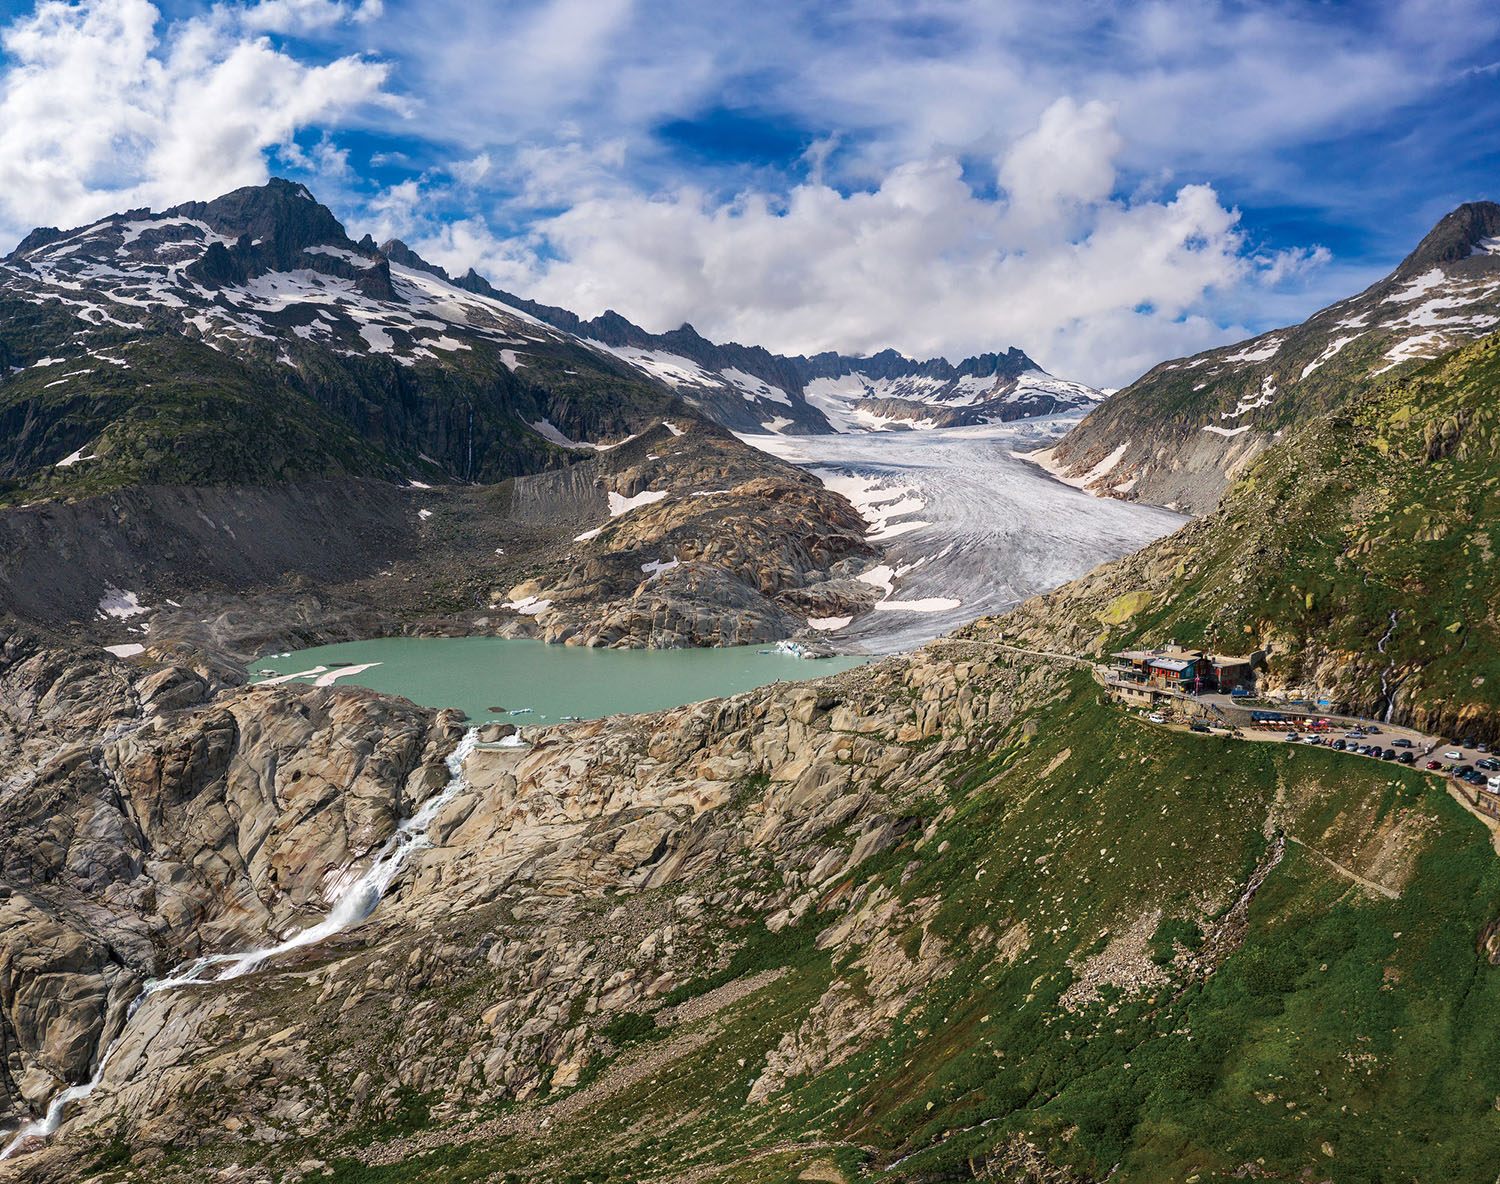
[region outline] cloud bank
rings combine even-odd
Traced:
[[[625,192],[591,197],[537,223],[523,239],[499,239],[473,217],[432,226],[418,238],[421,251],[460,271],[472,263],[502,286],[593,315],[608,307],[647,311],[647,320],[663,328],[691,321],[707,335],[810,353],[834,343],[847,351],[870,352],[894,343],[917,355],[975,351],[1017,341],[1059,372],[1121,381],[1168,355],[1222,341],[1225,330],[1201,311],[1205,296],[1218,288],[1279,278],[1308,255],[1303,251],[1250,256],[1238,217],[1207,185],[1187,185],[1159,198],[1114,199],[1120,141],[1107,107],[1060,99],[995,167],[996,197],[979,196],[953,157],[897,165],[871,190],[844,193],[822,181],[808,180],[779,195],[748,190],[725,202],[692,187],[653,197]],[[418,198],[394,220],[399,226],[422,207]]]
[[[323,0],[273,0],[245,9],[219,8],[161,29],[160,14],[147,0],[113,0],[76,5],[48,1],[0,34],[6,69],[0,77],[0,224],[12,229],[42,223],[74,225],[123,208],[167,205],[266,180],[268,150],[291,145],[296,131],[320,122],[335,121],[380,96],[390,67],[350,54],[323,64],[304,64],[260,33],[360,14]]]

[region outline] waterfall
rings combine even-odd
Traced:
[[[1395,687],[1390,684],[1390,676],[1395,667],[1395,660],[1391,659],[1380,673],[1381,701],[1376,713],[1382,723],[1390,723],[1394,712],[1394,699]],[[1387,646],[1397,626],[1399,615],[1398,611],[1392,610],[1389,615],[1389,626],[1377,643],[1377,651],[1383,655],[1387,653]]]
[[[467,413],[467,446],[465,472],[465,479],[472,482],[474,466],[473,455],[474,438],[473,433],[473,422],[474,416],[473,405],[469,402]]]
[[[228,981],[253,972],[266,961],[284,953],[314,945],[367,919],[375,910],[386,890],[413,853],[431,846],[428,830],[442,809],[465,788],[462,767],[478,741],[478,728],[469,728],[446,761],[450,777],[442,791],[428,799],[412,816],[400,824],[362,874],[351,879],[346,868],[327,894],[329,909],[323,920],[275,944],[242,951],[203,956],[177,967],[164,978],[148,980],[131,1004],[118,1034],[108,1043],[89,1081],[66,1087],[51,1099],[44,1115],[21,1126],[0,1151],[0,1160],[10,1158],[28,1139],[49,1137],[60,1127],[70,1104],[87,1098],[100,1083],[110,1059],[140,1004],[155,993],[201,984]]]

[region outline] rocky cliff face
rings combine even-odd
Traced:
[[[1227,485],[1278,439],[1339,405],[1349,394],[1375,387],[1468,341],[1491,334],[1500,322],[1500,205],[1482,202],[1464,205],[1445,216],[1392,274],[1360,294],[1320,310],[1306,321],[1247,341],[1161,364],[1094,411],[1055,451],[1053,459],[1063,472],[1101,494],[1147,501],[1197,513],[1210,511]]]
[[[577,487],[546,477],[518,482],[529,516],[539,520],[554,505],[560,521],[586,525],[543,566],[532,565],[526,581],[494,590],[493,600],[508,633],[579,645],[672,648],[686,645],[759,643],[790,637],[806,629],[806,619],[851,594],[845,586],[877,553],[865,539],[867,524],[850,505],[811,476],[786,464],[747,463],[742,449],[729,437],[695,428],[685,433],[663,427],[608,453],[580,471],[595,478],[593,502],[580,501]]]
[[[448,779],[442,759],[458,738],[455,723],[399,700],[307,690],[240,692],[215,700],[205,679],[181,666],[134,670],[104,655],[50,651],[12,632],[0,653],[0,697],[7,706],[0,739],[8,758],[0,799],[6,920],[0,963],[5,1060],[0,1069],[0,1105],[8,1118],[37,1107],[65,1084],[86,1080],[121,1026],[144,979],[201,953],[248,943],[302,922],[334,876],[378,847],[405,815]]]

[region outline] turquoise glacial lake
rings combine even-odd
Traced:
[[[354,684],[405,697],[423,706],[460,708],[476,721],[497,720],[519,723],[555,722],[568,716],[589,719],[620,713],[654,711],[733,694],[777,682],[806,681],[868,662],[868,656],[846,655],[810,660],[755,646],[668,650],[615,650],[560,646],[525,639],[396,637],[331,645],[263,658],[250,667],[253,685],[275,680],[336,685]]]

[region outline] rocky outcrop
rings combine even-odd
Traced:
[[[442,758],[457,740],[458,726],[446,717],[371,693],[297,688],[232,692],[208,702],[208,683],[191,672],[169,667],[140,672],[104,655],[69,657],[11,633],[0,669],[0,741],[8,754],[0,810],[0,888],[5,922],[0,931],[0,1025],[6,1058],[0,1066],[0,1113],[10,1116],[34,1109],[64,1084],[84,1080],[122,1024],[143,979],[195,955],[254,944],[318,915],[330,883],[381,845],[401,819],[448,780]]]
[[[924,943],[913,959],[889,936],[897,908],[908,923],[925,915],[859,889],[830,903],[826,886],[895,846],[920,838],[923,820],[908,811],[974,729],[1004,718],[1017,675],[982,654],[962,663],[927,655],[849,673],[823,684],[774,688],[647,717],[598,721],[534,733],[529,747],[480,749],[466,766],[467,787],[437,816],[423,851],[368,926],[272,969],[277,991],[258,994],[252,980],[152,994],[126,1023],[123,1011],[144,977],[189,954],[235,948],[308,923],[330,878],[359,861],[444,778],[438,759],[457,736],[450,721],[355,688],[232,691],[183,711],[140,707],[146,681],[104,659],[89,677],[110,682],[122,733],[63,761],[38,756],[5,798],[8,939],[0,968],[0,1012],[7,1020],[9,1112],[35,1111],[61,1083],[85,1077],[107,1040],[120,1033],[99,1087],[59,1140],[26,1158],[38,1173],[63,1170],[72,1149],[126,1125],[135,1144],[276,1143],[391,1115],[409,1090],[442,1095],[451,1107],[528,1098],[570,1086],[611,1049],[612,1020],[659,1006],[668,991],[726,963],[736,927],[768,917],[778,929],[825,910],[823,945],[855,960],[885,1004],[855,1025],[832,998],[763,1070],[757,1097],[770,1097],[787,1074],[830,1064],[875,1038],[914,988],[942,969],[941,942]],[[9,696],[29,685],[18,666],[2,685]]]
[[[575,645],[662,648],[759,643],[790,637],[805,627],[809,590],[855,574],[876,552],[863,538],[868,526],[848,502],[802,471],[758,456],[750,461],[732,437],[696,425],[684,431],[661,426],[572,472],[594,476],[594,519],[569,545],[523,582],[495,589],[491,605],[514,614],[502,626],[507,633]],[[578,477],[527,479],[526,512],[536,522],[551,514],[574,531],[589,503]]]

